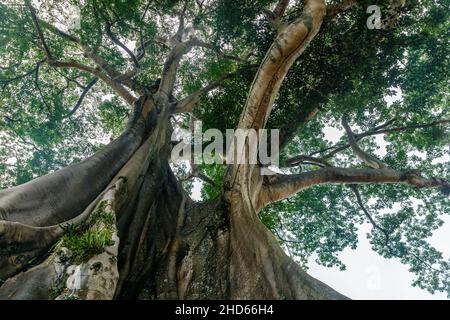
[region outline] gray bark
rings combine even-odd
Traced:
[[[0,286],[0,299],[140,299],[334,299],[345,298],[327,286],[309,276],[283,252],[275,239],[259,220],[243,194],[227,190],[220,198],[203,203],[196,203],[189,198],[171,171],[168,160],[170,148],[168,121],[163,111],[153,126],[144,126],[145,121],[140,117],[139,129],[131,129],[103,150],[81,163],[18,187],[1,192],[0,207],[6,214],[0,222],[0,240],[3,249],[0,253],[0,277],[6,281]],[[111,241],[101,250],[80,261],[74,259],[64,239],[66,231],[59,226],[70,222],[85,223],[90,232],[110,231]],[[102,212],[113,213],[113,222],[109,227],[103,222],[86,223]],[[77,275],[82,277],[82,282],[75,286]],[[27,200],[17,202],[13,198]]]

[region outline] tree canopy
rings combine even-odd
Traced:
[[[174,127],[188,130],[192,118],[203,121],[203,129],[216,128],[222,131],[236,127],[256,72],[278,32],[299,16],[303,9],[303,1],[243,0],[198,0],[194,1],[170,0],[101,0],[33,1],[25,0],[0,2],[0,188],[11,187],[79,161],[94,153],[124,130],[134,99],[160,85],[166,57],[170,54],[173,40],[193,43],[180,60],[172,101],[179,104],[180,112],[172,118]],[[448,106],[449,54],[448,40],[450,23],[447,0],[410,0],[388,15],[389,1],[327,1],[328,10],[320,31],[290,69],[282,85],[267,123],[267,128],[279,128],[282,148],[279,172],[295,174],[331,167],[353,168],[386,167],[430,179],[449,180],[449,110]],[[302,191],[265,208],[259,216],[288,252],[305,268],[311,255],[323,266],[345,268],[338,255],[346,248],[355,249],[358,244],[357,231],[364,222],[373,226],[368,236],[374,251],[386,258],[400,259],[415,276],[413,284],[431,292],[440,291],[450,294],[450,262],[447,257],[429,244],[428,240],[450,212],[448,183],[436,189],[416,188],[406,184],[322,184]],[[203,179],[202,196],[204,201],[220,196],[226,166],[200,164],[194,175]],[[367,27],[367,6],[380,5],[386,27],[372,30]],[[335,145],[325,138],[326,127],[338,129],[343,135]],[[180,178],[188,176],[188,167],[173,165],[174,170]],[[79,25],[71,26],[75,12],[67,8],[79,8]],[[383,136],[385,153],[375,139]],[[192,180],[185,180],[185,189],[192,188]]]

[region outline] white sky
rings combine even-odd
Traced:
[[[341,259],[347,266],[347,271],[341,271],[337,268],[329,268],[318,265],[311,258],[308,273],[316,278],[329,285],[339,292],[353,299],[447,299],[446,294],[442,293],[437,293],[433,295],[422,289],[413,287],[411,285],[414,275],[408,272],[407,266],[403,265],[397,259],[385,259],[372,250],[368,241],[364,235],[370,230],[370,225],[364,225],[359,232],[359,244],[356,250],[346,249],[339,255]],[[450,253],[450,216],[445,217],[445,224],[435,232],[430,242],[445,253]]]
[[[431,294],[424,290],[411,285],[414,275],[408,271],[408,267],[400,263],[398,259],[385,259],[372,250],[366,235],[371,229],[370,225],[366,224],[358,232],[359,243],[356,250],[346,249],[340,254],[340,258],[347,267],[347,271],[341,271],[337,268],[329,268],[318,265],[312,257],[309,263],[309,274],[329,285],[339,292],[353,299],[447,299],[446,294],[442,293]],[[443,226],[437,230],[429,241],[434,246],[448,259],[450,254],[450,216],[442,217],[445,222]],[[332,127],[326,127],[324,130],[325,138],[336,143],[344,133]],[[382,157],[386,152],[386,143],[382,135],[376,135],[375,140],[380,148],[375,154]],[[401,92],[397,92],[395,97],[385,97],[389,105],[396,100],[401,100]],[[449,157],[445,156],[444,161],[448,161]]]

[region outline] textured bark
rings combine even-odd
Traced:
[[[320,169],[292,175],[276,174],[265,178],[263,184],[256,200],[256,206],[260,208],[270,203],[279,201],[310,187],[321,184],[376,184],[385,183],[406,184],[418,188],[441,188],[444,193],[447,193],[450,188],[450,182],[441,178],[425,178],[421,176],[419,172],[413,170],[409,171],[399,171],[388,168],[374,169],[343,168],[335,167],[328,167]]]
[[[244,165],[230,168],[234,175],[226,175],[222,197],[209,202],[196,204],[189,198],[171,171],[168,160],[171,148],[169,118],[177,110],[171,94],[181,58],[194,46],[204,44],[194,37],[185,42],[181,40],[184,22],[182,14],[176,43],[166,60],[158,89],[155,93],[140,98],[135,104],[135,109],[125,133],[101,151],[80,163],[14,188],[0,192],[0,279],[7,280],[0,284],[0,299],[135,299],[230,299],[338,299],[346,298],[308,275],[282,251],[276,240],[258,219],[259,207],[258,197],[264,182],[257,166]],[[310,0],[305,3],[303,15],[282,30],[269,50],[256,75],[238,128],[263,128],[282,82],[292,64],[318,32],[325,13],[324,0]],[[92,234],[104,234],[107,239],[87,256],[73,244],[79,244],[78,237],[88,236],[89,241]],[[214,83],[180,103],[189,111],[198,100],[199,94],[218,86]],[[122,92],[110,74],[104,77],[95,75],[109,83],[130,105],[134,98]],[[274,10],[280,18],[289,1],[280,1],[280,6]],[[51,62],[60,67],[73,67],[74,62]],[[105,64],[94,56],[90,55],[96,64]],[[85,66],[76,64],[77,69]]]
[[[176,184],[173,176],[169,173],[162,189],[157,190],[159,202],[151,204],[146,222],[140,224],[146,232],[142,233],[133,257],[121,261],[128,265],[127,279],[123,279],[117,298],[161,299],[334,299],[346,298],[308,275],[282,251],[275,239],[259,220],[245,205],[245,201],[237,195],[230,201],[224,198],[205,203],[196,203],[187,198]],[[172,201],[167,201],[167,195]]]
[[[0,222],[0,240],[2,247],[0,254],[0,278],[6,280],[0,287],[0,299],[202,299],[256,298],[267,299],[331,299],[344,297],[325,285],[309,276],[283,252],[275,239],[259,220],[245,193],[227,191],[218,199],[204,203],[193,202],[184,192],[171,170],[168,161],[170,148],[167,116],[162,111],[153,126],[145,126],[143,116],[120,138],[102,151],[81,163],[18,187],[1,192],[0,207],[6,213]],[[67,231],[59,225],[84,222],[91,232],[111,229],[111,241],[101,250],[81,261],[75,260],[64,239]],[[94,218],[101,212],[113,213],[114,219],[111,225]],[[28,201],[11,201],[22,198]]]
[[[318,32],[321,26],[326,10],[325,2],[322,0],[309,0],[305,2],[303,14],[297,19],[288,25],[283,31],[278,34],[273,43],[267,52],[253,81],[238,127],[258,129],[264,128],[269,115],[279,91],[281,85],[289,69],[297,58],[300,56]]]

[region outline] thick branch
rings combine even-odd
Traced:
[[[261,207],[270,203],[282,200],[309,187],[322,184],[362,184],[393,183],[407,184],[419,188],[432,188],[436,187],[441,188],[445,191],[450,188],[450,183],[444,179],[438,178],[424,178],[414,171],[398,171],[386,168],[376,169],[364,169],[342,168],[328,167],[322,169],[291,175],[278,174],[267,178],[259,200]]]
[[[319,91],[313,88],[310,89],[315,92],[321,97],[318,99],[314,99],[308,103],[302,102],[301,108],[298,109],[302,112],[283,126],[280,131],[280,149],[283,149],[295,134],[297,130],[305,126],[308,121],[319,111],[320,105],[326,101],[326,95]],[[331,5],[327,6],[327,12],[323,23],[324,25],[332,21],[334,17],[358,4],[358,0],[344,0],[335,5]],[[268,17],[273,26],[273,19],[275,19],[275,13],[270,11]],[[277,6],[280,6],[283,0],[280,0]],[[276,24],[274,27],[277,28]]]
[[[160,87],[159,85],[158,93],[159,97],[164,99],[168,99],[172,91],[174,86],[179,65],[181,58],[191,50],[197,43],[198,39],[192,38],[187,41],[179,43],[174,46],[166,60],[164,64],[163,72],[161,78]]]
[[[238,125],[238,129],[253,129],[258,130],[264,128],[273,106],[281,85],[287,73],[294,62],[302,53],[320,29],[325,12],[325,1],[321,0],[306,0],[303,12],[301,16],[290,24],[278,34],[262,62],[252,84]],[[242,190],[250,182],[249,174],[254,170],[246,170],[246,166],[242,166],[240,164],[229,167],[224,182],[225,189],[230,190],[237,188]],[[249,154],[248,144],[245,144],[242,150],[236,150],[238,154],[246,154],[246,159],[250,159],[255,155]],[[248,181],[236,184],[239,179]]]
[[[286,27],[276,38],[274,42],[268,51],[256,75],[250,90],[248,98],[238,126],[240,128],[250,128],[259,129],[264,127],[282,82],[292,64],[304,50],[317,33],[321,25],[325,12],[325,3],[321,0],[306,0],[304,11],[302,16]]]
[[[185,15],[188,1],[185,1],[182,11],[180,12],[179,19],[179,24],[175,37],[180,43],[182,40],[183,33],[185,29]]]

